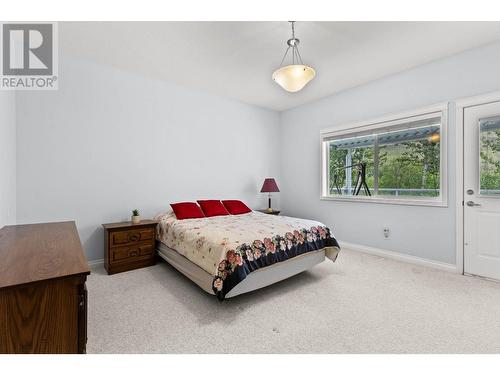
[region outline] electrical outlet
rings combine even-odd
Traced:
[[[389,238],[390,234],[390,231],[388,227],[384,227],[383,230],[384,236],[385,238]]]

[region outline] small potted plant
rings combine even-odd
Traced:
[[[141,219],[138,209],[134,209],[132,212],[132,218],[131,216],[132,222],[133,224],[137,224],[140,223]]]

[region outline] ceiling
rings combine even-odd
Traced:
[[[301,41],[300,50],[304,63],[313,67],[318,75],[303,90],[296,93],[287,93],[271,80],[272,73],[279,65],[291,33],[288,21],[276,22],[63,22],[59,24],[60,47],[64,53],[127,70],[153,78],[173,82],[274,110],[282,111],[373,80],[500,39],[500,22],[297,22],[295,26],[296,35]]]

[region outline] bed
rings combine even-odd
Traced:
[[[198,285],[202,289],[222,300],[270,285],[304,271],[325,260],[325,258],[335,261],[340,250],[338,243],[326,226],[316,221],[273,215],[253,211],[245,214],[209,217],[196,219],[178,220],[173,212],[161,213],[154,218],[158,221],[157,240],[157,251],[159,256]]]

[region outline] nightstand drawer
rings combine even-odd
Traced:
[[[118,262],[135,259],[137,258],[150,257],[154,254],[154,247],[150,244],[145,244],[143,245],[138,245],[123,247],[115,248],[111,250],[111,262]]]
[[[142,241],[149,240],[153,239],[154,235],[154,228],[145,228],[143,229],[120,231],[112,232],[110,238],[110,246],[121,246],[136,243]]]

